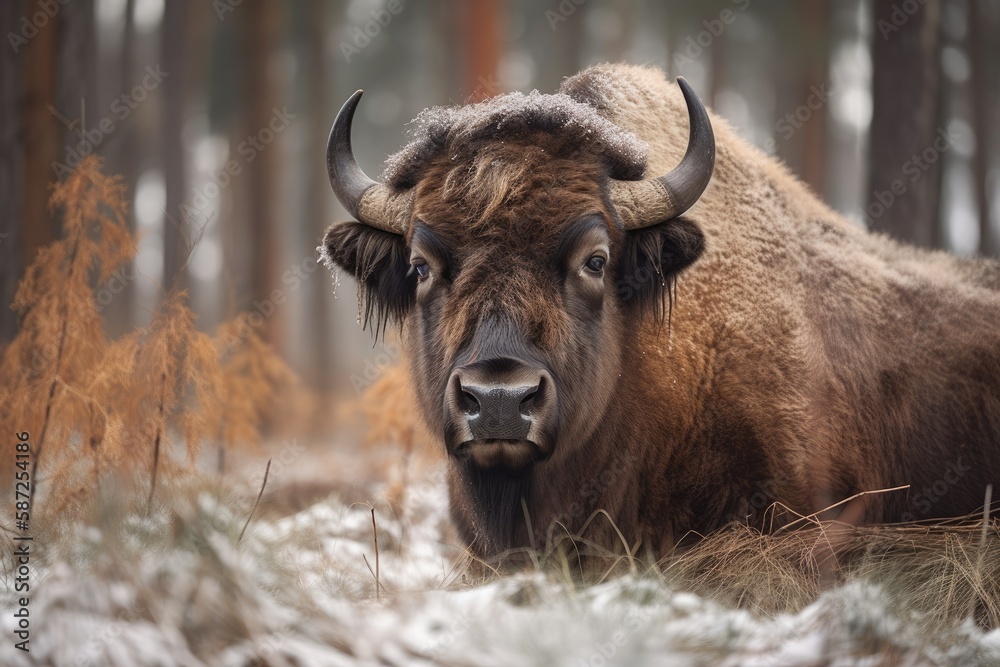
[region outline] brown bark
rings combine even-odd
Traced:
[[[501,49],[502,19],[500,6],[498,0],[469,0],[460,4],[462,12],[462,32],[464,36],[465,66],[463,90],[466,94],[466,99],[471,102],[478,102],[493,96],[499,92],[496,87]]]
[[[808,58],[802,73],[802,88],[806,101],[814,103],[808,107],[812,117],[803,125],[801,171],[801,178],[821,197],[824,193],[825,183],[827,120],[828,104],[823,91],[829,91],[829,26],[832,16],[831,0],[806,0],[796,4],[803,21],[803,27],[807,41],[803,45]]]
[[[324,55],[325,3],[321,0],[308,0],[305,9],[307,18],[305,28],[307,75],[307,102],[310,113],[310,137],[323,138],[329,130],[329,120],[326,90],[337,89],[330,76]],[[310,385],[323,392],[332,390],[334,340],[330,319],[331,296],[327,281],[314,275],[307,287],[312,301],[308,326],[311,333],[311,364],[308,370]],[[325,146],[318,140],[314,142],[316,150],[310,155],[306,220],[310,231],[308,247],[318,246],[326,221],[325,211],[330,197],[330,189],[324,164]]]
[[[186,107],[186,89],[188,51],[189,47],[187,31],[187,2],[166,2],[164,8],[163,20],[161,25],[160,58],[164,70],[170,74],[163,80],[159,97],[162,113],[160,120],[165,196],[163,283],[165,287],[183,279],[182,270],[189,251],[189,241],[192,225],[201,223],[183,218],[180,209],[186,191],[185,168],[185,154],[182,139],[182,130]]]
[[[19,249],[20,239],[20,202],[22,158],[23,153],[20,112],[21,96],[20,56],[14,52],[11,45],[5,43],[0,60],[0,348],[17,334],[17,318],[15,312],[10,308],[22,268]],[[25,2],[13,2],[0,3],[0,35],[21,34],[20,24]]]
[[[940,121],[940,34],[939,30],[940,0],[929,0],[912,15],[901,14],[895,0],[876,0],[874,4],[873,93],[873,115],[870,133],[870,171],[866,213],[872,228],[902,240],[926,247],[934,246],[940,240],[939,223],[940,180],[942,155],[932,155]],[[925,152],[936,160],[924,159]]]
[[[973,106],[973,124],[976,140],[973,170],[980,231],[979,252],[985,256],[997,256],[1000,249],[996,233],[992,230],[989,189],[990,150],[993,144],[993,130],[991,122],[991,83],[1000,73],[996,62],[991,59],[990,41],[995,40],[1000,28],[1000,18],[995,6],[991,7],[986,0],[970,0],[969,5],[970,12],[969,51],[972,63],[971,91]]]
[[[258,303],[269,302],[272,291],[280,285],[279,261],[280,249],[274,213],[279,150],[274,144],[278,140],[270,125],[276,104],[275,85],[270,74],[273,70],[270,59],[276,50],[285,15],[283,7],[277,3],[263,2],[244,5],[238,15],[242,19],[241,32],[242,67],[244,74],[244,103],[248,110],[238,146],[244,146],[246,154],[233,156],[244,164],[252,260],[250,265],[252,300]],[[269,312],[262,312],[266,319],[260,329],[264,338],[281,349],[281,336],[274,317],[266,317]],[[271,144],[263,143],[268,136]]]
[[[60,21],[49,21],[23,48],[20,54],[22,67],[23,103],[21,108],[22,146],[23,154],[22,171],[20,243],[22,268],[30,265],[39,249],[56,239],[56,225],[48,209],[49,184],[56,178],[52,166],[57,160],[64,161],[64,156],[59,153],[64,127],[48,109],[55,101],[57,49]]]

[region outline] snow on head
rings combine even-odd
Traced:
[[[575,100],[564,94],[544,94],[534,91],[529,94],[515,92],[499,96],[480,103],[463,106],[435,107],[424,110],[415,120],[414,140],[387,160],[383,174],[384,181],[394,188],[401,189],[412,187],[429,159],[457,145],[467,145],[479,141],[514,139],[539,131],[570,136],[581,145],[596,147],[601,152],[611,177],[624,180],[637,180],[644,176],[648,146],[633,134],[618,127],[601,116],[595,108]]]

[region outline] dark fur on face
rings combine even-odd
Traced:
[[[412,306],[417,277],[411,274],[405,240],[398,235],[382,231],[357,222],[347,222],[329,227],[324,237],[322,248],[323,261],[331,268],[340,267],[354,276],[358,282],[359,298],[364,308],[363,325],[366,329],[373,321],[376,337],[392,320],[400,323]]]
[[[515,358],[541,365],[551,373],[559,401],[541,436],[546,461],[514,474],[478,468],[459,456],[454,462],[452,497],[458,526],[470,526],[466,538],[494,554],[527,540],[522,500],[535,512],[539,495],[551,506],[533,518],[543,524],[561,509],[539,489],[538,468],[551,459],[579,465],[619,382],[618,369],[624,334],[622,318],[662,318],[667,294],[677,275],[703,252],[705,241],[693,221],[676,220],[635,232],[623,232],[605,193],[609,170],[602,154],[581,148],[573,136],[536,131],[528,136],[499,142],[487,137],[427,155],[416,191],[414,221],[407,239],[350,223],[330,228],[325,241],[329,259],[358,277],[368,319],[374,312],[376,330],[386,327],[385,318],[405,319],[406,343],[423,415],[456,457],[455,429],[442,406],[449,376],[458,367],[482,357]],[[606,256],[606,266],[598,278],[583,268],[595,252]],[[425,264],[429,277],[421,283],[410,264]]]

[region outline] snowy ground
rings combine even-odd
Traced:
[[[914,620],[894,614],[891,597],[877,587],[854,582],[827,593],[796,615],[763,618],[720,606],[689,593],[670,589],[662,578],[623,577],[579,589],[549,574],[510,575],[479,586],[463,582],[458,550],[448,532],[444,488],[436,483],[412,485],[400,507],[377,501],[380,594],[375,594],[373,531],[369,507],[332,495],[290,515],[255,518],[241,543],[235,544],[245,521],[245,502],[208,487],[188,493],[192,501],[157,510],[149,517],[110,504],[102,518],[61,528],[43,562],[32,563],[37,576],[31,601],[31,655],[14,649],[14,594],[9,562],[5,562],[0,665],[142,666],[345,665],[730,665],[734,666],[851,665],[1000,665],[1000,629],[986,634],[970,625],[928,636]]]

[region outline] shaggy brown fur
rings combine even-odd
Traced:
[[[611,548],[622,541],[662,556],[690,531],[705,533],[733,520],[761,526],[765,509],[776,500],[801,513],[812,513],[859,492],[909,484],[910,491],[866,496],[846,506],[838,517],[853,524],[962,515],[981,506],[985,485],[1000,479],[1000,264],[916,250],[863,231],[832,211],[776,162],[749,146],[713,114],[718,150],[714,180],[697,205],[682,218],[626,234],[606,193],[613,162],[568,130],[521,123],[516,133],[499,137],[440,132],[433,146],[421,152],[413,221],[405,239],[352,222],[330,228],[325,244],[328,258],[359,276],[378,309],[405,318],[404,334],[419,403],[433,433],[447,432],[442,400],[450,371],[470,358],[470,350],[522,346],[537,354],[556,380],[558,405],[552,455],[516,478],[451,458],[452,513],[464,538],[484,557],[523,545],[541,547],[553,526]],[[679,162],[687,145],[687,112],[679,90],[655,69],[605,64],[566,80],[561,91],[649,145],[647,175],[665,174]],[[581,282],[572,264],[587,256],[600,230],[580,231],[595,216],[612,249],[601,289]],[[419,284],[407,265],[415,254],[431,266],[431,277]],[[668,327],[658,320],[673,280],[678,280]],[[607,512],[622,536],[606,520],[587,521],[600,508]]]

